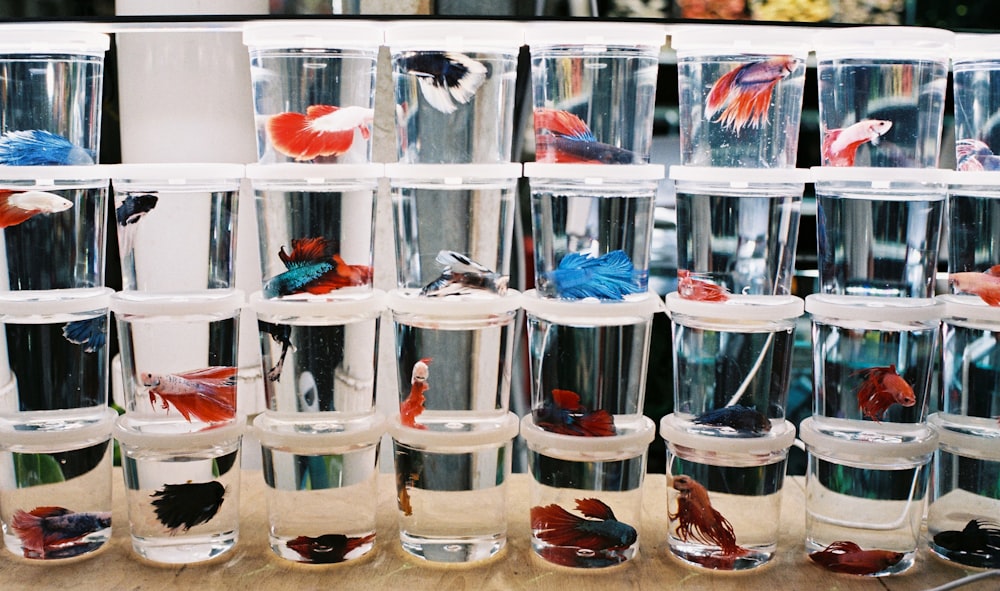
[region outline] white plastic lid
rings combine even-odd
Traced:
[[[148,420],[138,420],[126,414],[119,417],[114,423],[113,436],[124,445],[143,448],[167,450],[179,453],[190,450],[198,450],[213,447],[234,440],[243,434],[245,425],[244,420],[238,419],[230,423],[214,424],[199,431],[177,431],[177,421],[159,422],[160,431],[157,424]],[[188,428],[190,423],[183,426]]]
[[[989,34],[956,33],[954,40],[954,47],[952,53],[953,68],[962,69],[960,65],[970,66],[969,62],[978,60],[987,61],[995,61],[999,59],[998,50],[1000,46],[1000,35]]]
[[[625,47],[638,47],[645,46],[653,48],[657,51],[666,43],[667,28],[662,25],[645,23],[591,22],[577,20],[573,22],[547,22],[537,21],[528,24],[525,29],[525,43],[533,49],[556,46],[580,46],[585,51],[602,51],[606,46]]]
[[[942,316],[946,319],[984,320],[989,322],[1000,323],[1000,307],[990,306],[977,295],[940,295],[935,298],[945,305]]]
[[[269,316],[287,318],[307,318],[324,319],[333,321],[339,319],[370,316],[376,316],[386,309],[386,294],[383,290],[374,289],[363,297],[355,299],[298,299],[292,300],[277,298],[269,299],[263,297],[263,293],[259,291],[252,293],[249,298],[249,304],[256,313]]]
[[[812,181],[813,176],[810,169],[783,168],[751,168],[705,167],[672,165],[669,169],[669,178],[676,181],[684,181],[701,182],[712,185],[724,185],[735,189],[748,187],[754,184],[762,184],[766,185],[785,184],[801,186],[800,191],[804,189],[804,184]]]
[[[438,180],[447,185],[460,185],[465,182],[486,179],[506,179],[514,181],[522,176],[522,165],[518,163],[486,164],[415,164],[391,163],[385,165],[385,175],[394,183],[408,179],[421,180]]]
[[[862,26],[819,30],[814,37],[814,49],[818,61],[841,58],[858,57],[867,57],[876,59],[912,61],[922,59],[947,62],[956,36],[950,31],[926,27],[890,26]]]
[[[6,181],[33,181],[40,186],[51,186],[55,183],[100,182],[106,183],[110,177],[111,169],[110,165],[84,165],[82,166],[0,166],[0,185]]]
[[[839,319],[866,321],[903,322],[919,322],[940,320],[944,311],[944,305],[933,298],[916,298],[815,294],[809,294],[805,300],[805,311],[811,315]]]
[[[184,185],[192,181],[217,180],[232,181],[236,186],[245,175],[245,166],[241,164],[223,163],[157,163],[155,164],[125,164],[107,165],[109,178],[119,184],[137,181],[154,181],[168,185]]]
[[[669,27],[670,45],[681,57],[692,55],[727,55],[744,53],[751,54],[791,54],[804,59],[810,50],[816,29],[790,26],[724,25],[681,24]]]
[[[940,446],[950,448],[946,451],[950,453],[1000,461],[1000,433],[995,428],[983,429],[971,424],[969,426],[969,432],[962,432],[954,428],[959,427],[954,421],[960,421],[966,417],[951,417],[947,422],[937,413],[932,413],[928,418],[928,424],[937,433]]]
[[[637,456],[643,454],[655,436],[655,425],[652,420],[644,416],[636,424],[637,428],[627,429],[618,429],[617,435],[606,437],[587,437],[552,433],[535,425],[532,414],[528,414],[521,419],[520,433],[530,449],[550,455],[560,455],[585,453],[590,454],[624,454],[632,453]]]
[[[991,188],[1000,187],[1000,171],[946,171],[944,174],[944,181],[948,183],[951,190],[960,190],[964,187],[989,187]],[[998,59],[1000,59],[1000,48],[998,48]],[[1000,194],[995,195],[1000,197]]]
[[[892,184],[898,183],[911,184],[942,184],[947,182],[949,171],[941,169],[921,168],[860,167],[813,166],[810,170],[814,181],[818,184],[830,182],[860,182],[869,184],[874,188],[885,188]]]
[[[479,51],[507,51],[515,54],[524,43],[524,24],[509,22],[457,20],[435,20],[433,21],[404,21],[387,23],[385,33],[385,43],[393,53],[414,49],[462,52]]]
[[[445,297],[428,297],[419,295],[419,290],[411,289],[396,289],[388,292],[387,305],[393,313],[414,314],[442,318],[466,318],[483,317],[514,312],[521,307],[523,298],[519,291],[510,289],[502,296],[491,294],[467,293],[452,295]]]
[[[385,165],[380,163],[362,164],[321,164],[299,163],[262,164],[248,164],[245,168],[245,176],[252,180],[298,181],[304,184],[320,184],[333,180],[352,180],[381,178],[385,173]]]
[[[576,300],[572,301],[540,297],[535,289],[524,292],[520,306],[531,315],[561,322],[569,320],[602,326],[651,320],[653,315],[664,310],[664,304],[657,294],[649,292],[627,296],[623,301],[601,301],[594,299]]]
[[[245,297],[243,291],[236,289],[219,289],[169,294],[134,291],[126,291],[115,293],[111,298],[110,306],[112,311],[119,315],[158,316],[174,316],[208,314],[214,314],[238,311],[243,305]]]
[[[322,413],[278,413],[269,411],[258,415],[252,425],[252,433],[264,447],[285,449],[295,452],[332,453],[337,448],[358,446],[375,445],[386,431],[385,418],[377,414],[353,415]]]
[[[664,166],[659,164],[627,165],[575,164],[529,162],[524,164],[524,177],[557,180],[570,180],[592,185],[600,185],[608,181],[632,180],[637,181],[657,181],[664,178]]]
[[[797,318],[802,315],[804,308],[804,301],[797,296],[787,295],[744,295],[736,294],[728,296],[727,300],[721,302],[701,301],[681,298],[677,292],[672,292],[666,295],[666,308],[671,315],[675,313],[695,317],[734,321],[777,321]]]
[[[387,423],[388,432],[396,441],[404,445],[424,447],[434,451],[445,451],[451,448],[464,448],[506,444],[518,434],[518,418],[512,413],[508,413],[493,420],[484,420],[480,418],[470,422],[455,421],[451,423],[460,429],[442,431],[427,429],[416,429],[402,426],[398,415],[391,416]]]
[[[690,432],[682,426],[680,419],[671,413],[663,417],[660,422],[660,436],[671,444],[702,451],[736,454],[764,454],[788,449],[793,444],[795,437],[795,426],[787,420],[775,423],[767,434],[757,437],[721,437]]]
[[[820,455],[836,457],[849,456],[870,458],[876,461],[886,462],[896,458],[911,458],[932,454],[937,447],[938,438],[935,432],[925,425],[862,422],[852,421],[851,424],[858,425],[853,429],[839,425],[836,430],[827,431],[815,422],[815,417],[808,417],[799,424],[799,437],[807,446],[807,451]]]
[[[245,24],[243,28],[243,43],[253,50],[263,49],[326,48],[358,48],[376,50],[384,41],[384,26],[374,22],[351,20],[326,20],[320,21],[290,20],[280,21],[254,21]]]
[[[110,36],[97,32],[90,27],[76,28],[67,23],[63,24],[42,25],[36,24],[22,26],[5,24],[0,31],[0,54],[43,54],[47,53],[93,55],[102,58],[110,46]]]
[[[94,311],[108,308],[114,290],[105,287],[81,288],[46,290],[7,291],[0,293],[0,314],[17,316],[40,315],[71,314]]]
[[[8,417],[0,419],[0,448],[15,446],[38,447],[61,451],[71,447],[80,447],[110,439],[113,425],[118,414],[111,407],[106,407],[95,415],[93,409],[87,409],[87,414],[46,411],[19,413],[15,422]]]

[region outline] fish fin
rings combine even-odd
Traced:
[[[425,101],[436,110],[444,114],[449,115],[456,111],[458,107],[452,99],[452,95],[449,89],[440,85],[438,81],[431,77],[422,76],[418,78],[418,84],[421,90],[422,95]]]
[[[354,135],[354,128],[334,131],[317,131],[311,128],[310,123],[317,117],[291,112],[287,112],[269,117],[266,128],[272,144],[277,151],[298,161],[309,161],[321,156],[338,156],[347,152],[353,143]],[[321,105],[313,105],[310,109],[324,107]]]
[[[583,141],[596,142],[596,138],[586,123],[576,115],[568,111],[553,109],[539,108],[534,110],[534,127],[536,135],[536,140],[547,132],[554,135],[567,137]]]
[[[40,213],[44,212],[39,209],[26,209],[19,206],[11,200],[17,196],[26,192],[4,191],[0,191],[0,228],[4,228],[12,226],[18,225]],[[59,197],[51,193],[39,192],[54,197]]]
[[[334,113],[340,108],[330,105],[309,105],[306,110],[306,117],[313,119]]]
[[[576,509],[582,514],[587,517],[603,520],[617,520],[611,508],[606,504],[600,500],[595,498],[576,499]]]
[[[233,405],[209,396],[201,394],[158,394],[162,399],[172,405],[188,422],[192,421],[192,416],[203,422],[211,423],[224,422],[234,418],[235,412]]]
[[[833,129],[831,130],[826,130],[823,135],[821,155],[825,163],[834,166],[853,166],[855,157],[855,149],[850,149],[843,153],[835,153],[833,147],[843,130],[841,129]]]
[[[23,130],[9,131],[0,136],[0,165],[19,166],[94,164],[93,154],[89,151],[74,145],[65,138],[54,133],[38,129],[33,130]]]
[[[44,555],[45,535],[42,525],[43,516],[34,514],[38,509],[28,512],[19,509],[15,510],[11,518],[10,526],[21,541],[22,545],[25,549]]]
[[[359,537],[348,537],[346,543],[344,555],[349,554],[362,546],[375,540],[375,534],[374,533]]]
[[[612,415],[606,409],[599,409],[592,412],[585,413],[576,419],[580,429],[586,436],[599,437],[608,437],[617,434]]]
[[[351,265],[346,263],[339,254],[334,254],[331,258],[334,264],[331,269],[303,287],[304,291],[316,295],[321,295],[345,287],[366,285],[370,283],[372,278],[372,268],[365,265]]]
[[[991,276],[996,277],[1000,277],[1000,265],[994,265],[989,268],[985,273]]]
[[[458,76],[446,76],[445,81],[453,98],[460,103],[467,104],[486,80],[488,71],[485,65],[461,53],[453,52],[447,52],[443,55],[449,62],[449,70],[455,72]]]
[[[561,389],[553,389],[552,394],[553,400],[558,407],[569,410],[575,410],[579,408],[581,399],[579,395],[572,391]]]
[[[705,116],[710,119],[721,109],[723,110],[715,121],[737,132],[748,125],[758,127],[768,111],[772,94],[772,89],[779,79],[742,86],[739,79],[748,68],[758,64],[751,63],[742,65],[720,77],[713,86],[706,100]]]
[[[577,526],[587,521],[586,520],[569,512],[557,504],[532,507],[530,511],[531,526],[534,530],[538,530],[535,535],[540,539],[550,544],[561,546],[577,546],[580,539],[587,535],[576,530]]]
[[[468,257],[458,252],[447,250],[440,250],[434,261],[449,268],[453,271],[461,272],[492,273],[492,270],[482,265]]]
[[[990,292],[984,290],[983,292],[978,294],[983,301],[992,307],[996,307],[1000,306],[1000,293],[996,293]]]
[[[324,237],[312,237],[310,238],[293,239],[291,242],[291,252],[286,254],[283,246],[279,251],[278,256],[285,266],[290,268],[296,264],[309,263],[325,260],[329,258],[328,247],[329,243]]]

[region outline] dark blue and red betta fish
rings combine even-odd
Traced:
[[[971,519],[961,531],[953,530],[941,531],[933,536],[933,543],[941,548],[953,552],[963,554],[961,562],[982,568],[1000,568],[1000,525],[983,519]]]
[[[345,287],[371,284],[372,276],[372,268],[364,265],[349,265],[337,254],[331,252],[329,243],[324,237],[292,239],[291,253],[286,253],[283,246],[278,254],[287,271],[273,277],[264,284],[263,291],[265,297],[270,298],[305,293],[320,295]]]
[[[530,511],[531,525],[535,537],[551,546],[575,550],[564,552],[543,549],[542,554],[551,561],[570,566],[599,566],[590,561],[600,561],[601,566],[608,561],[619,562],[627,558],[621,553],[636,543],[638,536],[635,528],[625,523],[618,521],[610,507],[597,498],[576,499],[576,510],[586,517],[575,515],[556,504],[532,507]],[[582,549],[587,552],[575,552]]]
[[[104,346],[106,342],[106,337],[107,317],[102,315],[89,318],[70,322],[64,325],[62,331],[64,338],[71,343],[83,346],[84,352],[89,353],[95,352]]]
[[[374,542],[375,534],[359,537],[351,537],[341,534],[325,534],[317,537],[300,536],[286,542],[286,546],[296,552],[308,561],[319,564],[329,564],[343,562],[347,555],[365,545]]]
[[[576,393],[568,390],[552,389],[552,402],[546,402],[541,408],[534,410],[534,419],[537,426],[547,431],[559,434],[579,436],[597,437],[612,436],[616,434],[616,429],[613,421],[613,417],[607,410],[601,409],[592,411],[580,404],[580,396]]]
[[[445,114],[450,114],[456,111],[459,104],[467,104],[472,98],[488,77],[488,70],[485,65],[463,54],[454,52],[422,51],[403,53],[397,62],[401,71],[416,76],[423,97],[432,107]]]
[[[534,110],[534,126],[536,146],[536,161],[541,162],[611,164],[629,164],[638,163],[640,159],[634,152],[598,141],[586,123],[574,114],[567,111],[543,108],[539,108]]]
[[[640,289],[636,281],[633,263],[623,250],[616,250],[597,257],[574,252],[564,255],[556,269],[543,273],[539,278],[539,289],[545,293],[551,293],[562,299],[574,299],[595,298],[603,300],[622,300],[625,295],[639,293]]]
[[[737,404],[706,412],[695,418],[692,422],[702,425],[718,427],[726,427],[744,434],[760,435],[769,432],[772,426],[767,417],[752,407],[747,407]]]
[[[991,171],[1000,170],[1000,156],[994,154],[988,145],[984,142],[974,139],[962,139],[956,141],[956,170],[963,171]]]
[[[220,482],[211,481],[203,483],[164,484],[161,490],[155,491],[151,496],[155,498],[152,503],[158,521],[172,533],[176,533],[179,529],[185,531],[200,524],[208,523],[219,511],[226,495],[226,489]]]
[[[705,117],[709,119],[721,110],[716,122],[738,134],[745,126],[759,127],[768,113],[774,87],[780,81],[788,77],[799,66],[800,61],[792,56],[781,55],[765,60],[743,64],[719,78],[712,87],[706,100]]]
[[[18,509],[14,511],[10,524],[11,528],[21,541],[24,557],[39,559],[76,556],[92,549],[92,545],[81,541],[82,538],[111,526],[111,512],[89,513],[77,513],[61,507],[44,506],[36,508],[29,512]]]
[[[22,131],[9,131],[0,136],[0,165],[17,166],[89,165],[94,163],[93,153],[74,145],[62,136],[43,130],[24,130]]]

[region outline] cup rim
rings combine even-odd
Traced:
[[[226,312],[238,312],[245,302],[244,292],[238,289],[218,289],[189,292],[166,293],[158,292],[123,291],[112,294],[110,301],[110,308],[116,315],[153,316],[164,316],[198,314],[212,314]]]
[[[280,181],[295,182],[304,185],[314,184],[319,185],[329,181],[378,179],[385,176],[385,165],[381,163],[351,164],[318,164],[291,162],[287,163],[265,164],[253,163],[245,165],[245,176],[252,181]]]
[[[419,295],[419,290],[409,289],[395,289],[388,292],[386,305],[392,313],[418,314],[440,318],[468,318],[483,317],[514,312],[521,307],[522,295],[516,290],[508,289],[504,295],[455,294],[442,297],[428,297]]]
[[[928,456],[936,450],[938,445],[938,434],[926,425],[919,424],[869,423],[865,422],[863,427],[856,421],[850,421],[852,429],[860,433],[868,433],[872,436],[864,440],[848,439],[821,432],[815,421],[815,417],[809,417],[800,422],[798,437],[806,446],[808,452],[836,458],[847,455],[872,459],[883,462],[896,458]],[[908,433],[915,430],[919,432],[919,436],[909,441],[900,440],[904,432]]]
[[[946,171],[944,174],[945,180],[948,184],[951,190],[960,189],[963,187],[982,186],[993,188],[994,187],[1000,186],[1000,171]]]
[[[26,421],[39,420],[86,420],[93,409],[86,409],[86,415],[81,412],[66,413],[62,411],[41,411],[16,414],[17,423],[10,414],[0,418],[0,448],[14,446],[44,446],[54,448],[74,446],[78,444],[84,445],[111,438],[112,426],[118,416],[117,412],[108,406],[94,420],[82,426],[61,430],[48,430],[44,429],[26,430],[17,429],[17,425]]]
[[[268,411],[258,415],[252,422],[250,432],[262,445],[267,447],[327,454],[334,453],[334,447],[375,446],[386,432],[386,422],[384,417],[377,413],[352,414],[313,412],[278,412]],[[302,430],[308,427],[308,431]]]
[[[651,291],[644,292],[636,297],[629,296],[624,301],[609,301],[592,299],[576,300],[565,300],[543,297],[533,288],[523,293],[521,306],[527,314],[548,319],[563,317],[571,317],[577,319],[591,319],[602,324],[613,324],[617,321],[642,317],[650,320],[655,314],[665,310],[663,300],[655,293]]]
[[[115,438],[124,445],[156,449],[166,449],[179,451],[206,448],[241,437],[245,430],[245,420],[240,415],[230,423],[206,424],[205,429],[198,431],[138,431],[135,424],[139,420],[125,413],[115,420],[112,432]],[[177,424],[177,421],[159,421],[164,426]],[[156,424],[156,421],[151,421],[146,424]],[[197,423],[187,423],[193,426],[197,426]]]
[[[820,30],[816,32],[814,39],[814,49],[818,62],[850,57],[866,57],[884,60],[897,60],[912,61],[918,59],[925,59],[947,63],[955,41],[955,34],[951,31],[937,28],[908,26],[859,26]]]
[[[754,184],[769,185],[788,185],[792,188],[797,186],[801,192],[806,183],[812,182],[813,175],[811,169],[803,168],[753,168],[731,167],[715,167],[672,165],[669,169],[669,178],[675,181],[690,182],[702,182],[709,185],[725,185],[731,188],[746,188]]]
[[[500,52],[506,49],[515,54],[524,43],[524,24],[515,22],[462,20],[448,20],[427,21],[391,21],[385,25],[385,43],[393,55],[408,50],[436,50],[466,52],[479,50]]]
[[[958,453],[951,450],[959,450],[976,453],[978,457],[991,458],[1000,462],[1000,448],[997,444],[997,438],[958,432],[947,427],[940,413],[933,413],[928,416],[928,425],[937,433],[939,446],[947,446],[951,448],[950,453]]]
[[[805,305],[803,299],[793,295],[747,295],[737,294],[729,295],[725,301],[718,302],[693,300],[682,298],[678,292],[672,292],[666,295],[666,305],[668,316],[675,313],[692,317],[744,321],[748,320],[765,321],[791,320],[800,317],[804,313]]]
[[[113,293],[113,289],[106,287],[43,290],[31,290],[11,291],[0,293],[0,314],[8,315],[72,314],[100,310],[108,310]]]
[[[812,47],[812,41],[817,29],[810,27],[726,24],[705,25],[701,24],[679,24],[669,27],[670,45],[681,57],[704,55],[726,55],[740,53],[755,55],[767,55],[790,54],[804,60]]]
[[[278,21],[260,20],[249,21],[243,25],[243,42],[250,51],[276,49],[317,48],[322,49],[355,48],[377,50],[384,42],[384,25],[375,21],[353,20],[332,20],[282,20]]]
[[[689,432],[681,426],[679,417],[672,413],[660,418],[660,436],[668,443],[696,450],[737,454],[759,454],[770,453],[786,450],[793,444],[796,433],[795,427],[788,419],[772,423],[772,429],[762,436],[748,437],[723,437]]]
[[[944,304],[942,316],[944,320],[959,318],[1000,322],[1000,308],[989,305],[977,295],[953,294],[943,294],[935,297],[938,301]]]
[[[870,183],[873,188],[888,188],[889,183],[898,183],[911,185],[920,184],[926,184],[934,187],[943,186],[948,180],[949,171],[942,169],[875,167],[853,167],[815,166],[810,168],[813,180],[818,186],[840,182],[857,182]]]
[[[944,304],[934,298],[909,298],[823,294],[809,294],[805,299],[805,312],[813,316],[856,321],[913,322],[940,321],[944,313]]]
[[[390,163],[385,165],[385,175],[395,185],[405,186],[405,181],[411,179],[424,181],[433,179],[438,180],[444,185],[460,185],[467,181],[503,179],[509,180],[513,183],[522,176],[522,163],[472,164],[424,164]]]
[[[550,180],[554,182],[563,180],[590,185],[601,185],[609,181],[658,181],[665,178],[665,166],[660,164],[611,165],[597,164],[582,164],[531,162],[526,162],[524,166],[523,174],[525,178]]]
[[[385,291],[378,289],[373,289],[359,298],[294,299],[265,298],[262,291],[253,292],[249,297],[248,304],[256,313],[267,316],[298,318],[306,317],[333,320],[360,316],[376,316],[387,309]]]
[[[0,166],[0,186],[4,185],[6,181],[34,181],[37,186],[52,186],[53,182],[91,182],[98,181],[106,183],[110,179],[111,165],[100,164],[92,165],[50,166]]]
[[[466,448],[478,446],[499,445],[509,443],[518,433],[518,418],[513,412],[507,412],[502,416],[485,422],[479,418],[474,422],[483,428],[470,431],[447,432],[416,429],[402,425],[399,415],[395,414],[387,420],[387,431],[395,441],[404,445],[425,447],[429,450],[446,452],[451,448]],[[454,412],[448,416],[455,416]]]
[[[89,55],[104,57],[110,46],[110,35],[97,31],[92,27],[84,26],[74,26],[69,23],[53,23],[47,24],[34,23],[25,25],[3,24],[0,36],[0,54],[59,53]]]
[[[222,163],[125,163],[107,165],[107,173],[113,183],[124,184],[134,181],[158,181],[164,184],[165,188],[176,185],[184,185],[191,181],[217,180],[222,181],[231,181],[236,187],[245,174],[245,168],[244,164]]]
[[[659,51],[666,43],[668,28],[661,24],[649,23],[603,22],[598,23],[581,21],[571,22],[543,21],[536,21],[525,24],[524,42],[532,49],[539,49],[559,46],[580,47],[585,53],[587,48],[620,47],[648,47]]]
[[[528,413],[520,420],[520,434],[530,449],[537,451],[545,451],[546,455],[570,452],[598,454],[605,453],[625,454],[633,450],[637,456],[646,452],[648,446],[654,439],[656,430],[655,425],[649,417],[641,416],[639,428],[607,437],[590,437],[560,434],[547,431],[536,425],[532,414]]]

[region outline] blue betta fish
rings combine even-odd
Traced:
[[[24,556],[28,558],[42,559],[72,556],[82,553],[91,546],[81,539],[91,534],[111,527],[111,512],[96,513],[76,512],[60,507],[50,506],[42,506],[28,512],[18,509],[14,511],[9,526],[21,541]],[[83,544],[82,548],[76,550],[70,549],[77,544]]]
[[[94,164],[94,156],[92,152],[76,146],[61,136],[44,130],[26,130],[24,131],[9,131],[0,136],[0,165],[15,166],[78,165],[87,165]]]
[[[603,300],[622,300],[625,295],[639,293],[640,289],[635,280],[634,265],[623,250],[614,250],[598,257],[594,257],[578,253],[569,253],[563,257],[556,269],[542,274],[539,281],[541,291],[554,294],[562,299],[574,299],[595,298]]]
[[[737,404],[709,411],[695,418],[692,422],[702,425],[720,427],[727,427],[741,433],[757,435],[761,435],[771,430],[771,424],[768,418],[754,408]]]
[[[106,341],[106,317],[102,315],[86,319],[74,321],[68,323],[64,325],[62,331],[64,338],[73,344],[82,345],[86,353],[92,353],[104,346]]]

